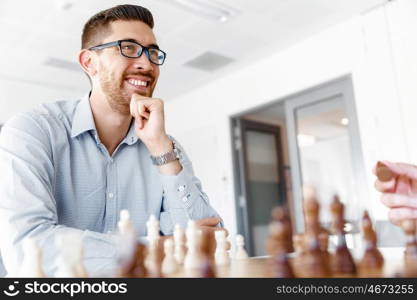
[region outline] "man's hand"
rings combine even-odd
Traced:
[[[161,99],[145,97],[137,94],[133,94],[130,105],[130,110],[131,114],[135,119],[135,130],[136,134],[146,146],[152,156],[160,156],[173,150],[173,143],[168,137],[165,130],[164,111],[163,101]],[[183,168],[177,159],[159,167],[160,173],[166,175],[177,175]]]
[[[218,227],[216,226],[220,223],[221,219],[217,217],[210,217],[208,218],[204,218],[196,221],[196,225],[204,232],[202,233],[212,234],[214,237],[214,232],[217,231],[222,230],[226,232],[226,236],[228,236],[228,232],[226,228]],[[229,241],[227,241],[227,250],[231,249],[231,245]],[[216,245],[215,243],[211,246],[214,248],[210,250],[214,253]]]
[[[165,132],[164,109],[164,105],[161,99],[145,97],[137,94],[133,94],[130,103],[130,110],[131,114],[135,119],[135,130],[136,134],[147,147],[152,156],[159,156],[172,150],[172,143]]]
[[[412,219],[417,219],[417,166],[404,163],[395,163],[387,161],[381,162],[394,174],[393,178],[384,182],[377,179],[375,183],[375,188],[382,193],[381,198],[382,203],[390,208],[389,215],[390,221],[399,226],[403,220]],[[373,168],[373,172],[376,176],[378,164]]]

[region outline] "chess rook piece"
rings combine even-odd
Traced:
[[[384,259],[381,253],[377,247],[377,237],[376,233],[373,228],[371,219],[367,211],[365,211],[362,218],[362,231],[365,248],[363,256],[358,265],[361,277],[376,277],[381,274],[384,263]]]
[[[337,244],[335,252],[331,259],[331,265],[332,273],[336,275],[345,276],[354,276],[357,272],[355,263],[351,254],[347,246],[346,241],[344,227],[345,223],[344,214],[344,206],[341,202],[338,196],[334,196],[334,198],[331,204],[331,210],[333,222],[332,223],[332,229],[333,233],[337,236]]]

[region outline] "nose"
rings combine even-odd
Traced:
[[[137,58],[134,59],[134,66],[136,69],[140,69],[146,71],[153,71],[154,69],[154,67],[153,62],[152,64],[144,50],[141,55]]]

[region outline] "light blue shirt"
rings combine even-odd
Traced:
[[[3,126],[0,136],[0,240],[0,247],[5,267],[9,274],[17,272],[22,260],[21,242],[26,237],[33,237],[43,251],[43,266],[48,276],[52,276],[56,269],[55,260],[58,254],[55,245],[55,238],[58,234],[69,231],[77,231],[82,234],[84,253],[84,262],[89,274],[104,274],[115,269],[117,252],[113,233],[117,232],[117,225],[120,210],[125,209],[129,210],[135,228],[140,236],[146,236],[146,222],[151,214],[159,218],[161,231],[165,235],[172,234],[174,225],[179,223],[184,229],[189,219],[195,220],[218,215],[209,204],[208,197],[202,190],[201,183],[194,175],[191,163],[178,142],[183,155],[180,161],[183,168],[179,174],[172,176],[160,174],[158,167],[153,165],[147,148],[135,134],[133,122],[126,136],[111,156],[98,137],[91,109],[88,94],[83,99],[75,101],[64,101],[41,105],[31,111],[17,115],[11,119]]]

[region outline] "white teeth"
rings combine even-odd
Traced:
[[[147,86],[147,82],[145,81],[130,79],[127,81],[131,84],[138,86]]]

